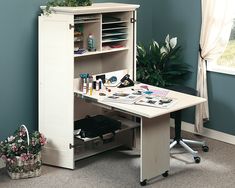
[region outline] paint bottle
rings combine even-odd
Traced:
[[[95,40],[93,35],[91,34],[89,34],[88,37],[87,41],[87,45],[88,51],[96,51],[95,46]]]
[[[102,89],[103,83],[102,84],[102,79],[97,80],[99,81],[99,89]]]
[[[87,79],[83,79],[83,94],[86,94],[87,92]]]

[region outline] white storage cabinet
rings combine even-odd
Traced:
[[[43,150],[43,159],[44,163],[67,168],[74,169],[75,165],[75,161],[104,151],[124,144],[131,147],[133,142],[133,130],[138,124],[125,118],[116,117],[123,122],[123,129],[116,134],[114,141],[104,144],[99,137],[90,139],[80,139],[74,137],[74,121],[84,118],[87,115],[103,114],[105,109],[79,98],[74,95],[74,80],[79,77],[80,73],[100,74],[101,73],[127,69],[132,79],[135,80],[136,62],[135,56],[136,36],[136,10],[140,5],[113,3],[98,3],[87,7],[53,7],[50,15],[41,14],[39,17],[39,131],[45,134],[48,140],[48,143]],[[87,38],[90,33],[94,38],[96,51],[87,52]]]

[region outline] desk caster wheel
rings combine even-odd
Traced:
[[[201,161],[200,157],[194,157],[195,163],[200,163],[200,159]]]
[[[169,173],[168,175],[168,171],[166,171],[161,175],[164,177],[168,177]]]
[[[141,187],[142,186],[145,186],[147,184],[147,180],[145,179],[144,181],[140,182]]]
[[[209,151],[209,147],[207,146],[202,146],[202,150],[205,152],[208,152]]]

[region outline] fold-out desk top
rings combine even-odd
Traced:
[[[174,91],[170,90],[167,91],[169,91],[166,97],[174,98],[178,100],[175,104],[169,108],[165,109],[166,108],[159,108],[140,105],[132,104],[127,104],[115,102],[105,102],[103,101],[106,96],[101,96],[98,94],[103,91],[95,91],[94,91],[92,95],[91,96],[87,94],[82,94],[82,92],[75,88],[74,92],[85,99],[90,100],[98,104],[100,104],[108,107],[111,108],[129,113],[137,116],[141,116],[149,118],[152,118],[166,114],[179,110],[193,106],[202,103],[206,101],[206,99]],[[132,89],[136,89],[140,88],[141,85],[146,85],[146,84],[138,84],[132,87],[122,88],[111,88],[111,92],[104,91],[107,95],[111,95],[115,92],[121,92],[119,91],[128,92],[132,92],[131,88]],[[161,88],[148,85],[147,86],[150,91],[153,90],[167,90]],[[75,80],[75,85],[77,85]]]

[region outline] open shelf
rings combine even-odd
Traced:
[[[117,39],[114,38],[112,39],[106,39],[102,40],[102,43],[106,43],[117,42],[129,40],[126,38],[115,38]]]
[[[113,48],[106,50],[91,52],[86,52],[83,54],[74,54],[75,59],[77,57],[82,57],[87,56],[96,55],[104,53],[116,52],[121,51],[128,50],[128,48],[126,47],[122,47],[120,48]]]
[[[113,143],[107,143],[109,144],[105,144],[105,148],[104,146],[98,149],[85,149],[81,147],[83,146],[76,148],[75,147],[74,161],[75,161],[89,157],[103,152],[109,150],[116,148],[122,145],[123,144]],[[82,148],[81,150],[79,149]]]
[[[115,27],[107,28],[103,28],[102,31],[106,31],[117,30],[127,29],[129,27],[123,26],[119,26],[121,27]]]
[[[121,127],[122,126],[120,130],[115,131],[115,134],[117,134],[130,129],[133,129],[140,126],[140,124],[136,122],[132,121],[122,117],[116,116],[113,117],[113,118],[121,122],[122,123]],[[100,139],[100,137],[88,138],[82,138],[79,136],[77,136],[75,135],[76,138],[82,140],[84,142],[88,142],[94,140]],[[106,137],[112,136],[112,133],[108,133],[102,136]]]
[[[122,136],[128,136],[124,134],[129,134],[128,131],[132,131],[130,130],[140,126],[140,124],[122,117],[116,116],[114,118],[122,122],[122,129],[115,132],[115,135],[111,141],[107,143],[103,143],[103,141],[100,137],[90,138],[80,138],[75,136],[75,151],[74,159],[75,161],[78,160],[95,155],[96,154],[101,153],[108,150],[113,149],[117,147],[124,145],[120,143],[120,140],[122,140]],[[112,133],[109,133],[102,136],[105,138],[112,138],[113,134]]]
[[[103,32],[102,37],[107,37],[116,36],[123,35],[121,36],[126,35],[128,34],[125,32],[119,32],[115,33],[107,32],[108,33],[104,33]]]
[[[109,24],[117,24],[124,23],[128,23],[128,20],[122,20],[118,21],[105,22],[101,23],[104,25]]]
[[[89,23],[93,23],[100,22],[100,20],[96,19],[98,20],[93,19],[95,20],[89,20],[85,21],[79,20],[81,21],[76,20],[78,21],[74,20],[74,24],[80,24]]]

